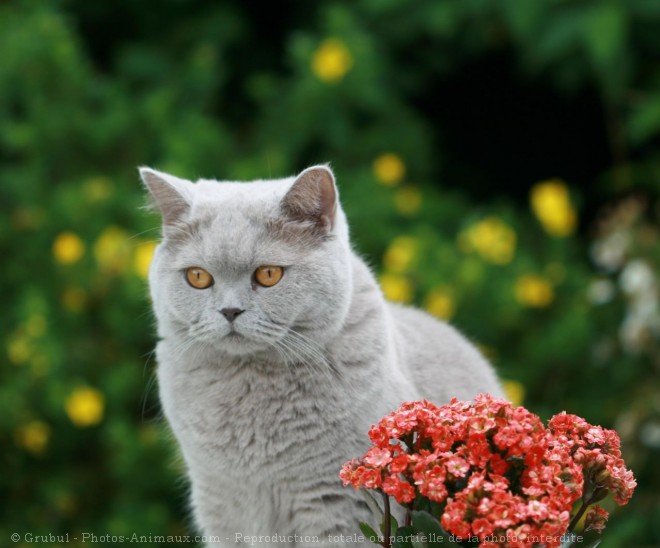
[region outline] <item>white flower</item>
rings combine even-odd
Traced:
[[[615,286],[609,279],[599,279],[593,281],[589,286],[587,293],[587,296],[590,302],[595,305],[600,305],[608,303],[614,298],[616,290]]]
[[[591,256],[593,261],[600,267],[609,272],[614,272],[620,269],[624,263],[629,246],[630,240],[629,232],[617,231],[604,238],[595,242],[591,249]]]
[[[620,285],[625,294],[632,296],[637,295],[651,296],[650,294],[655,294],[656,283],[654,273],[647,263],[642,260],[636,259],[630,261],[623,270],[620,277]]]

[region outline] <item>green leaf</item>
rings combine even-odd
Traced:
[[[390,536],[395,536],[399,527],[399,526],[398,522],[392,513],[390,513]],[[385,528],[385,523],[384,518],[380,525],[381,530],[384,534]]]
[[[538,34],[530,45],[533,56],[541,65],[550,65],[571,54],[577,48],[583,33],[583,21],[584,17],[582,8],[578,5],[571,5],[554,15],[548,14],[544,17],[545,24],[540,26]]]
[[[631,141],[635,144],[641,144],[660,132],[660,95],[653,95],[636,106],[634,110],[630,114],[627,125],[627,131]]]
[[[439,520],[429,513],[424,511],[412,511],[412,523],[419,531],[439,533],[441,535],[446,535],[440,524]]]
[[[395,515],[391,515],[390,517],[391,519],[390,520],[391,534],[394,535],[397,533],[399,526],[398,522],[394,516]]]
[[[629,25],[627,13],[618,3],[604,1],[593,6],[585,19],[584,36],[584,43],[591,63],[601,83],[603,90],[610,100],[619,98],[626,88],[629,71],[629,65],[626,61],[628,50],[628,43]]]
[[[643,18],[657,18],[660,14],[660,3],[656,0],[629,0],[628,5],[631,11],[636,17]]]
[[[392,548],[415,548],[411,541],[412,536],[416,533],[415,529],[410,526],[408,527],[403,527],[399,529],[394,537],[394,541],[392,544]]]
[[[416,532],[427,537],[426,541],[421,546],[431,548],[442,546],[451,546],[455,544],[449,542],[449,535],[445,532],[437,518],[427,512],[421,511],[416,511],[412,513],[412,526]]]
[[[544,9],[542,3],[535,1],[527,2],[506,2],[501,5],[504,15],[510,26],[512,32],[520,41],[528,40],[533,37],[538,28],[539,23],[542,23],[542,18],[544,14]]]
[[[425,539],[427,537],[423,534],[418,535],[414,536],[411,539],[411,543],[413,547],[414,548],[426,548],[430,546]]]
[[[368,539],[375,544],[378,545],[381,544],[378,542],[379,536],[369,524],[362,522],[358,525],[360,529],[367,539]]]
[[[619,53],[624,46],[627,34],[627,15],[618,4],[611,2],[603,2],[593,6],[585,20],[585,36],[586,44],[592,60],[596,66],[600,68],[611,67],[612,63],[616,60]]]

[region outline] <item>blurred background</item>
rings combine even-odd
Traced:
[[[187,530],[186,489],[173,445],[160,418],[154,375],[154,326],[146,291],[146,274],[159,229],[159,218],[140,210],[144,198],[135,167],[146,164],[188,178],[248,179],[289,176],[317,162],[332,162],[357,250],[371,262],[389,299],[418,305],[460,327],[496,365],[511,398],[547,419],[563,409],[621,433],[625,458],[640,483],[629,506],[613,509],[602,547],[660,546],[660,344],[659,272],[660,252],[660,3],[656,0],[434,0],[284,1],[271,14],[248,2],[205,0],[83,2],[83,0],[15,1],[0,3],[0,288],[1,296],[0,445],[2,454],[0,544],[9,546],[10,533],[181,534]]]

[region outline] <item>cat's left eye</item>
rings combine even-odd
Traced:
[[[277,284],[282,278],[284,270],[281,266],[263,265],[256,269],[254,276],[256,282],[265,287],[271,287]]]

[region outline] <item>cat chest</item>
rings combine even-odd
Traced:
[[[283,384],[267,379],[258,382],[196,378],[187,377],[171,383],[164,379],[161,384],[161,397],[167,417],[184,451],[200,463],[211,458],[218,465],[241,466],[247,469],[262,469],[266,466],[271,472],[284,473],[286,468],[281,463],[293,463],[311,459],[329,449],[339,436],[337,426],[345,410],[334,408],[316,394],[289,383]]]

